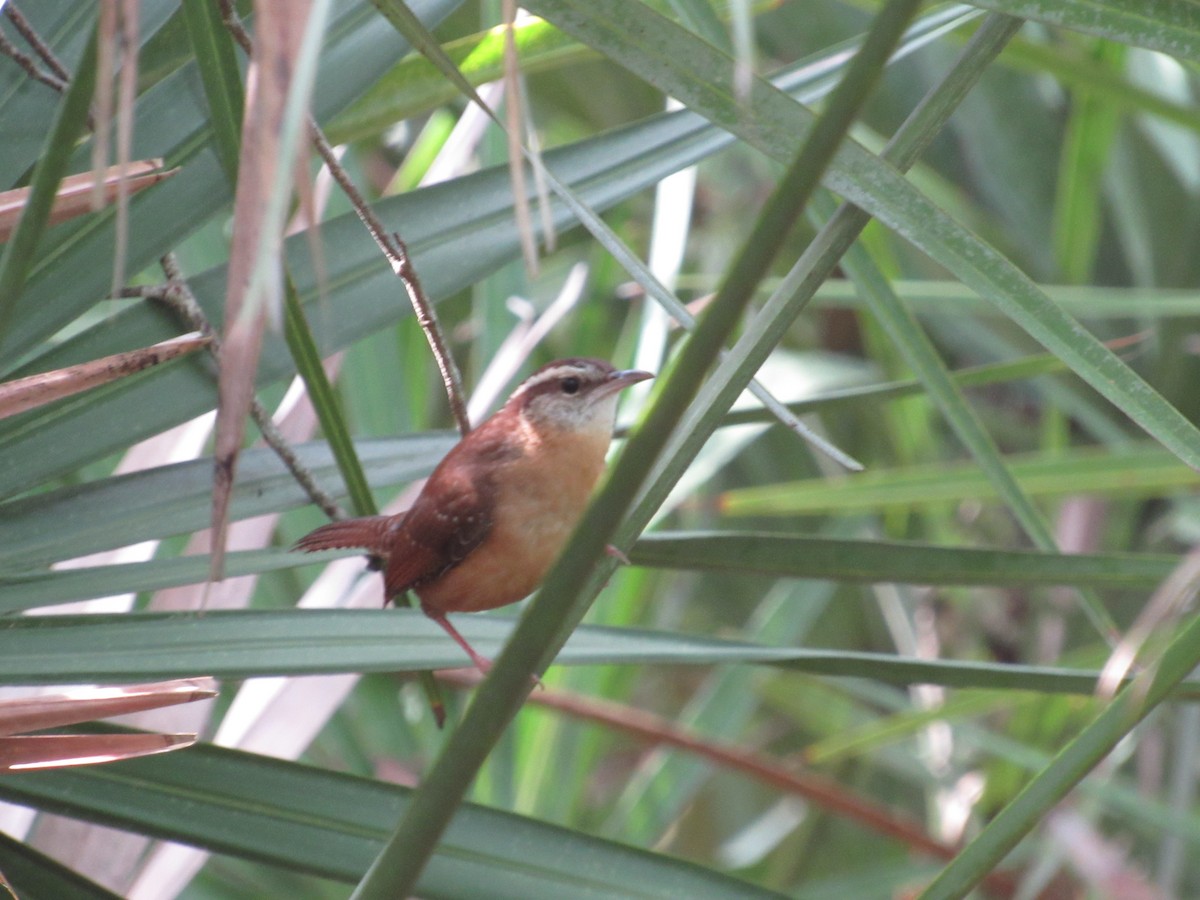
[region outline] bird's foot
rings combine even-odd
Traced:
[[[492,660],[477,652],[449,621],[445,614],[433,612],[428,609],[424,609],[425,613],[442,627],[446,632],[467,654],[476,668],[485,678],[493,666]],[[540,678],[537,674],[530,675],[533,686],[545,688]]]
[[[493,661],[471,650],[467,650],[476,668],[481,674],[481,676],[486,677],[493,665]],[[530,679],[533,687],[544,689],[545,686],[540,677],[535,673],[530,675]]]
[[[627,566],[632,565],[630,560],[626,554],[623,551],[611,544],[607,544],[605,550],[607,555],[616,559],[620,562]]]

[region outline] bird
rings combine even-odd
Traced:
[[[614,428],[618,395],[623,389],[654,376],[641,370],[619,370],[603,359],[567,358],[545,364],[522,382],[498,411],[463,437],[433,471],[409,510],[397,514],[344,519],[321,526],[302,538],[294,548],[306,552],[340,548],[363,549],[383,573],[385,605],[411,590],[418,598],[421,610],[455,641],[484,675],[492,662],[477,652],[449,621],[447,613],[487,611],[513,603],[532,593],[555,561],[583,513],[602,472]]]

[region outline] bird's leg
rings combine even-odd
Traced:
[[[440,626],[466,652],[482,675],[486,676],[492,667],[492,661],[478,653],[450,622],[445,614],[431,609],[422,605],[423,612]],[[529,677],[534,687],[545,688],[538,674],[534,673]]]
[[[445,614],[431,609],[423,605],[422,610],[434,621],[465,651],[481,674],[486,675],[492,666],[492,661],[478,653],[450,622]]]

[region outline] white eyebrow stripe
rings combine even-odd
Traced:
[[[521,384],[512,396],[518,396],[535,387],[568,375],[583,376],[587,371],[584,366],[568,365],[554,367],[534,375]]]

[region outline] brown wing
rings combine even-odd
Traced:
[[[386,598],[392,599],[404,591],[434,579],[460,562],[485,539],[492,525],[491,492],[479,479],[471,477],[471,468],[444,464],[452,461],[449,457],[434,473],[404,521],[392,549],[385,574]]]

